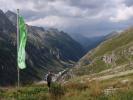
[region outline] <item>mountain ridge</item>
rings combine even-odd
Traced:
[[[52,31],[44,30],[46,29],[40,27],[32,26],[27,25],[28,31],[28,38],[26,48],[26,60],[27,68],[23,70],[20,70],[20,80],[22,84],[29,83],[34,81],[38,81],[43,79],[45,74],[50,70],[56,72],[63,70],[64,68],[71,67],[70,65],[69,67],[69,63],[73,63],[79,59],[84,53],[84,51],[81,45],[74,40],[68,35],[59,31]],[[16,42],[16,20],[15,13],[8,11],[8,14],[1,11],[0,14],[1,23],[0,24],[0,57],[1,55],[0,62],[0,75],[1,81],[0,85],[12,85],[16,83],[17,81],[17,62],[16,57],[17,59]],[[66,62],[67,63],[62,63],[62,61]]]

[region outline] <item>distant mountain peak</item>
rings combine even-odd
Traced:
[[[9,33],[7,34],[12,33],[15,31],[15,27],[13,27],[11,22],[2,10],[0,10],[0,32],[3,33]]]
[[[0,8],[0,14],[4,14],[2,10]]]
[[[15,27],[17,24],[17,19],[16,21],[17,17],[17,14],[9,10],[5,13],[5,14]]]
[[[104,36],[100,36],[88,37],[78,33],[73,34],[75,33],[71,34],[70,34],[72,38],[78,42],[83,46],[86,51],[87,52],[94,48],[101,43],[101,42],[105,40],[105,37]]]
[[[5,13],[17,15],[15,13],[9,10]]]

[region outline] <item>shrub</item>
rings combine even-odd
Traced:
[[[61,98],[65,93],[65,89],[61,84],[57,83],[52,83],[51,87],[49,91],[49,92],[51,96],[52,100],[57,100]]]

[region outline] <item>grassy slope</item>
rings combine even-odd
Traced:
[[[128,29],[130,30],[127,30],[121,33],[121,35],[117,37],[111,39],[107,41],[96,50],[92,55],[93,58],[99,56],[103,55],[104,54],[112,51],[116,49],[117,48],[119,48],[128,44],[132,42],[133,42],[133,29]]]
[[[47,86],[45,85],[33,86],[29,86],[21,87],[19,90],[15,88],[5,89],[0,89],[0,99],[3,100],[12,100],[10,99],[17,100],[132,100],[133,98],[133,74],[129,74],[129,75],[118,77],[111,79],[104,80],[100,81],[92,81],[86,80],[83,82],[80,81],[86,77],[77,77],[79,78],[71,81],[70,81],[66,84],[61,86],[56,84],[57,85],[52,86],[51,92],[49,94]],[[127,82],[126,83],[122,83],[123,80],[131,80]]]
[[[131,56],[131,55],[128,51],[129,48],[133,47],[133,28],[129,28],[131,29],[126,30],[119,35],[120,36],[113,37],[113,38],[108,40],[104,42],[96,48],[84,56],[79,62],[79,67],[74,69],[74,71],[77,75],[81,75],[95,73],[99,72],[106,69],[118,66],[129,63],[130,62],[133,60],[133,56]],[[116,59],[117,60],[113,61],[113,63],[109,64],[105,63],[103,60],[100,59],[105,55],[112,55],[110,54],[114,54]],[[88,63],[91,62],[91,64]]]

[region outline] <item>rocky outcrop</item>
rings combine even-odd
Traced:
[[[110,54],[112,55],[104,55],[102,58],[103,61],[108,64],[111,64],[116,61],[117,58],[116,58],[114,53]]]

